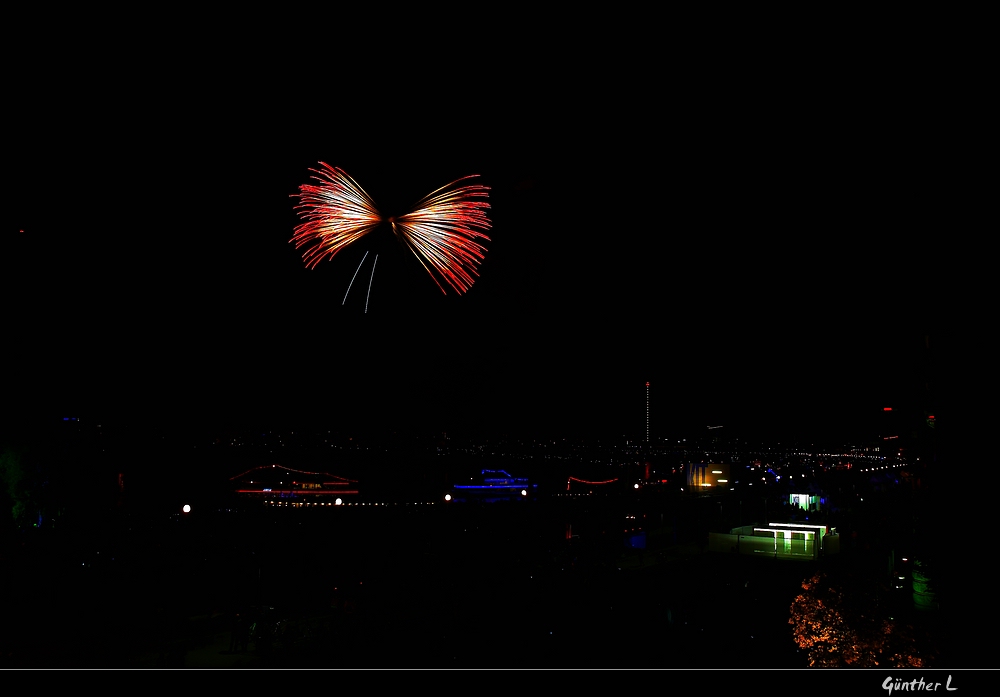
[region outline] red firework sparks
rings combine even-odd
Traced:
[[[433,192],[416,204],[410,212],[393,218],[383,217],[365,191],[344,171],[321,162],[321,170],[311,169],[318,184],[301,184],[296,208],[303,222],[298,225],[291,240],[297,249],[304,247],[303,260],[308,268],[314,268],[321,260],[329,258],[374,230],[383,222],[389,222],[393,232],[413,253],[441,290],[447,292],[438,277],[460,294],[468,291],[478,275],[477,266],[484,256],[489,238],[485,233],[492,227],[486,213],[489,187],[469,183],[458,185],[479,175],[463,177]]]

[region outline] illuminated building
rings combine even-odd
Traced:
[[[807,512],[819,511],[823,503],[825,503],[825,499],[813,493],[793,493],[789,495],[789,504],[802,509]]]
[[[686,465],[687,473],[686,486],[692,491],[696,492],[700,490],[708,491],[720,486],[728,488],[732,487],[730,477],[730,464],[700,463]]]
[[[719,533],[709,533],[709,551],[732,552],[781,559],[815,560],[822,556],[839,552],[839,538],[835,529],[824,525],[813,525],[806,523],[771,523],[766,527],[745,526],[731,530],[729,534]]]
[[[823,542],[826,535],[830,533],[830,529],[824,525],[813,525],[797,523],[769,523],[767,528],[753,528],[754,536],[759,537],[770,538],[774,541],[772,549],[775,558],[789,558],[818,559],[824,547]],[[769,553],[765,546],[764,553]],[[755,547],[755,554],[759,552]]]
[[[338,500],[358,494],[357,481],[322,472],[313,472],[295,469],[276,464],[272,464],[253,468],[231,478],[235,492],[243,498],[259,499],[268,504],[285,504],[332,505]]]

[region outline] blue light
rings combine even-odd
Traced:
[[[455,485],[454,488],[459,489],[483,489],[497,491],[512,491],[517,490],[521,487],[513,486],[505,486],[483,485]]]

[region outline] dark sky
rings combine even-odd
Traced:
[[[653,437],[711,425],[799,434],[849,430],[878,418],[883,406],[927,408],[928,362],[940,305],[937,265],[926,235],[940,223],[932,147],[912,146],[919,123],[900,121],[908,95],[782,82],[720,93],[704,88],[654,89],[656,83],[552,82],[549,89],[505,87],[467,95],[459,108],[424,85],[395,101],[290,94],[292,84],[215,86],[206,77],[187,83],[166,71],[140,87],[108,79],[84,88],[82,75],[61,75],[72,94],[32,96],[17,106],[3,167],[7,189],[2,246],[5,407],[17,413],[146,414],[219,423],[310,420],[350,428],[460,430],[643,436],[647,379]],[[410,254],[383,246],[365,312],[364,269],[343,306],[343,295],[365,250],[364,241],[310,271],[289,241],[297,221],[292,197],[319,161],[343,168],[384,208],[402,208],[456,178],[477,173],[490,189],[491,242],[476,285],[464,296],[442,294]]]

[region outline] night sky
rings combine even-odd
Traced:
[[[345,104],[315,85],[213,81],[164,71],[134,85],[105,71],[90,79],[68,67],[48,94],[23,101],[15,111],[3,167],[7,189],[0,263],[2,267],[5,407],[13,414],[162,418],[211,424],[318,423],[351,429],[644,438],[646,381],[650,381],[651,437],[685,435],[709,425],[785,438],[872,435],[886,406],[917,412],[933,408],[933,352],[940,306],[937,263],[927,237],[940,223],[931,153],[912,146],[916,120],[899,121],[908,101],[897,92],[862,91],[843,83],[745,82],[739,91],[584,77],[519,85],[514,78],[455,99],[422,84],[388,100],[386,84]],[[289,240],[298,221],[292,196],[320,161],[345,169],[383,209],[402,210],[436,188],[474,173],[490,190],[491,241],[477,282],[466,295],[442,294],[412,255],[387,240],[362,241],[311,271]],[[343,305],[344,294],[363,253],[380,250],[369,297],[365,291],[371,256]],[[419,84],[397,74],[395,87]]]

